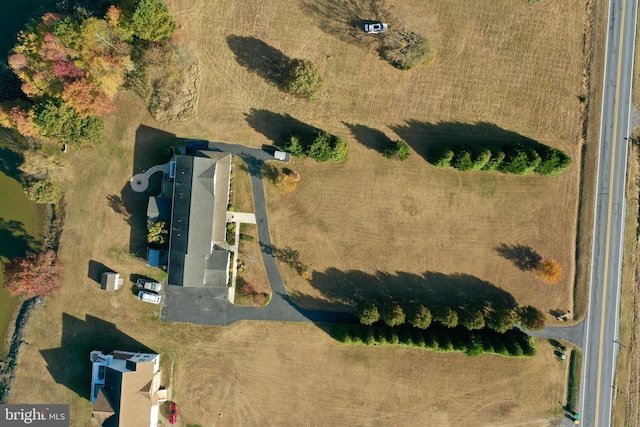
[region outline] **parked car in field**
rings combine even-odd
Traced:
[[[172,424],[176,424],[178,416],[178,408],[177,404],[173,403],[171,403],[169,407],[169,423]]]
[[[160,304],[161,300],[161,295],[159,295],[155,293],[147,291],[140,291],[138,294],[138,298],[142,301],[154,304]]]
[[[137,286],[142,287],[143,289],[155,292],[159,292],[162,288],[162,286],[160,283],[144,279],[138,279],[136,282]]]
[[[379,34],[387,31],[388,29],[388,24],[379,22],[377,23],[364,24],[364,31],[369,34]]]

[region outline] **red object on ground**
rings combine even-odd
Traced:
[[[178,405],[174,403],[171,403],[169,407],[169,423],[174,425],[177,421],[178,415]]]

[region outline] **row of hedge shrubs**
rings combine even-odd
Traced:
[[[348,146],[346,140],[321,130],[317,130],[311,135],[293,134],[280,146],[284,150],[288,152],[295,157],[309,157],[319,162],[324,162],[330,160],[338,162],[346,160],[348,156]]]
[[[538,330],[545,326],[545,316],[541,311],[531,306],[519,307],[515,305],[511,307],[488,303],[481,307],[454,307],[438,306],[431,310],[421,303],[415,302],[402,306],[397,301],[389,301],[382,304],[377,304],[372,301],[363,301],[356,306],[356,314],[361,324],[366,325],[371,325],[382,320],[388,327],[393,327],[408,323],[418,329],[427,329],[435,322],[449,328],[455,328],[461,326],[468,330],[476,330],[488,328],[500,333],[513,329],[516,323],[520,322],[525,329]]]
[[[544,146],[536,149],[522,145],[509,146],[502,149],[495,146],[488,146],[476,145],[472,146],[464,145],[457,146],[445,146],[438,149],[434,156],[433,162],[437,167],[444,168],[452,167],[461,171],[474,170],[481,170],[490,172],[497,171],[504,173],[520,175],[526,175],[533,172],[543,175],[552,176],[558,175],[562,172],[571,164],[572,160],[566,153],[558,149]]]
[[[379,324],[371,326],[352,324],[338,324],[333,326],[331,332],[334,339],[346,344],[377,345],[402,345],[411,347],[443,352],[463,352],[470,356],[476,356],[484,353],[495,354],[510,357],[526,357],[535,355],[536,351],[533,338],[517,330],[512,330],[505,333],[499,333],[486,328],[478,331],[470,331],[464,328],[448,328],[438,325],[434,325],[427,329],[414,328],[407,325],[396,327],[390,327],[384,324]]]

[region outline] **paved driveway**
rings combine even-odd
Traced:
[[[265,307],[246,307],[234,305],[228,302],[227,288],[186,288],[178,286],[167,286],[165,302],[166,304],[162,311],[162,320],[169,322],[183,322],[212,325],[228,325],[240,320],[263,320],[331,323],[335,322],[348,323],[356,321],[356,317],[350,313],[305,310],[294,304],[289,297],[279,272],[273,250],[268,223],[266,204],[261,168],[266,160],[274,160],[273,156],[262,150],[239,145],[216,142],[209,142],[209,150],[227,152],[242,158],[248,166],[254,199],[256,221],[263,260],[266,272],[272,291],[271,302]]]

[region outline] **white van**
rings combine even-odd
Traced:
[[[154,304],[160,304],[161,300],[161,295],[156,294],[151,292],[144,291],[140,291],[138,294],[138,298],[142,301]]]

